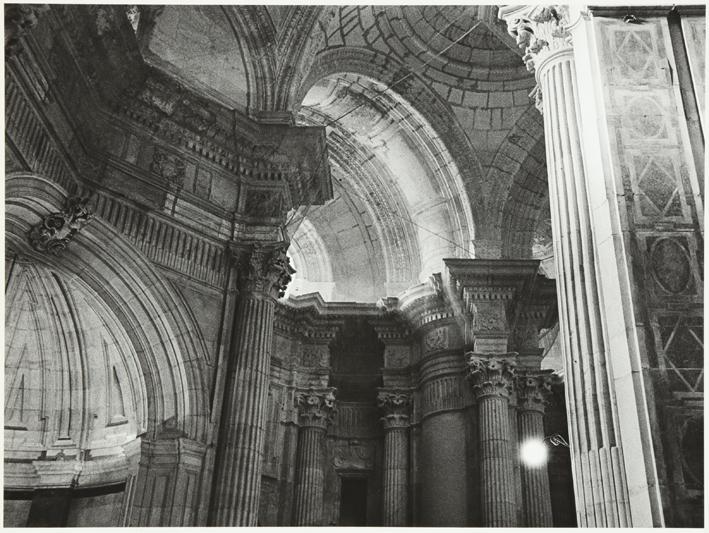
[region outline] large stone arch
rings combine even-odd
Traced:
[[[486,222],[483,216],[486,208],[486,204],[482,188],[484,172],[473,147],[449,106],[432,90],[403,64],[390,57],[367,49],[354,47],[343,47],[324,51],[317,55],[299,86],[297,91],[293,91],[288,107],[296,111],[308,91],[321,79],[335,74],[352,73],[368,77],[388,86],[405,77],[405,81],[390,89],[404,100],[428,122],[449,152],[459,171],[471,210],[476,239],[481,238],[480,232],[485,232]]]
[[[265,7],[252,5],[242,6],[221,6],[227,19],[232,26],[241,48],[243,61],[246,68],[248,92],[248,109],[255,114],[261,111],[273,109],[276,71],[275,59],[272,48],[276,46],[277,38],[276,31]]]
[[[46,179],[25,173],[17,173],[6,176],[6,226],[7,252],[16,253],[79,283],[97,300],[112,310],[129,339],[145,381],[147,408],[147,419],[145,423],[145,438],[156,439],[166,430],[203,443],[208,438],[209,399],[206,375],[207,350],[197,326],[181,308],[179,299],[174,290],[145,257],[108,224],[97,217],[77,235],[69,246],[58,258],[37,252],[29,245],[27,236],[31,228],[49,213],[60,211],[64,206],[67,194],[61,187]]]

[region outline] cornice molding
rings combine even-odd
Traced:
[[[52,6],[48,18],[52,23],[44,31],[51,31],[63,37],[55,40],[51,51],[37,46],[37,53],[45,55],[43,63],[55,64],[61,54],[66,67],[75,67],[88,90],[83,105],[98,105],[96,109],[75,117],[90,138],[96,113],[109,117],[121,117],[144,135],[157,139],[174,149],[210,162],[229,174],[237,174],[239,181],[270,188],[280,186],[284,189],[282,210],[303,204],[321,204],[332,196],[324,127],[294,127],[282,124],[258,124],[230,109],[185,87],[182,83],[146,64],[141,56],[135,36],[123,9],[115,6]],[[59,98],[78,97],[77,93],[70,96],[57,91]],[[97,50],[90,54],[85,50]]]

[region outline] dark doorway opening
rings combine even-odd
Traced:
[[[341,480],[341,485],[340,508],[338,526],[367,526],[367,479],[362,477],[343,477]]]

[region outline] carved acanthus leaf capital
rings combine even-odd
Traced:
[[[557,375],[550,373],[526,373],[518,376],[516,382],[516,387],[518,406],[519,409],[525,411],[537,411],[543,413],[550,397],[552,392],[552,385],[560,383],[561,379]]]
[[[93,215],[87,205],[88,199],[72,197],[67,199],[65,208],[59,212],[52,213],[44,217],[42,221],[31,229],[29,236],[30,244],[38,251],[51,253],[57,255],[63,251],[76,234],[80,230],[92,219]]]
[[[383,415],[381,420],[385,429],[405,427],[409,426],[409,420],[412,401],[411,389],[380,389],[377,396],[377,403]]]
[[[536,5],[524,10],[516,10],[507,15],[502,11],[501,16],[507,22],[509,34],[515,38],[518,45],[524,52],[523,60],[530,72],[534,72],[541,59],[553,51],[571,47],[571,36],[568,30],[568,7],[560,5]]]
[[[276,298],[282,297],[295,271],[290,264],[290,260],[286,254],[288,243],[264,244],[256,243],[247,248],[233,249],[232,254],[238,270],[240,289],[247,292],[260,292]]]
[[[336,388],[331,388],[317,389],[312,388],[299,391],[296,396],[296,404],[298,408],[299,419],[301,427],[314,427],[326,429],[328,424],[331,423],[336,413],[335,400]]]
[[[473,391],[479,399],[486,396],[498,396],[509,398],[512,390],[516,370],[515,353],[501,355],[494,357],[470,352],[466,354],[469,372],[469,378],[472,384]]]
[[[555,51],[571,48],[571,35],[568,30],[569,22],[568,7],[560,5],[533,5],[524,9],[506,8],[501,8],[499,16],[506,21],[508,28],[508,33],[514,37],[518,45],[523,51],[523,60],[529,72],[534,72],[544,59]],[[541,89],[538,84],[529,95],[534,101],[535,107],[543,113],[543,97]]]

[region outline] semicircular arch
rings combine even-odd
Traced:
[[[152,439],[164,430],[177,431],[192,439],[203,441],[207,438],[209,405],[206,371],[207,355],[206,345],[196,324],[180,307],[180,299],[168,282],[157,272],[148,259],[107,223],[97,217],[81,231],[59,257],[51,257],[34,250],[27,241],[27,233],[48,214],[62,210],[67,194],[61,187],[46,179],[27,173],[13,173],[6,177],[6,237],[8,247],[40,264],[46,265],[70,278],[80,279],[93,296],[111,309],[130,339],[146,383],[148,411],[145,434]]]
[[[289,107],[297,111],[309,90],[322,79],[337,74],[351,73],[367,77],[388,87],[394,85],[390,90],[403,100],[423,118],[443,144],[458,171],[471,213],[471,234],[483,225],[482,214],[485,210],[485,204],[481,186],[484,173],[482,165],[476,156],[474,148],[448,105],[420,79],[400,62],[376,52],[362,48],[350,47],[342,47],[324,51],[317,55],[300,85],[298,90],[294,92],[295,100],[290,103]]]

